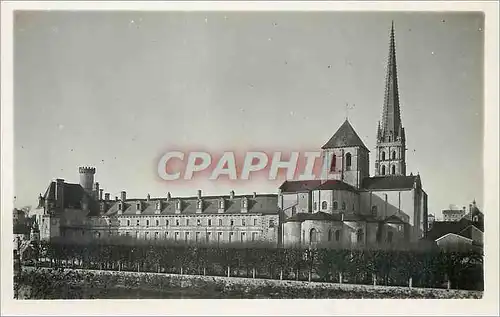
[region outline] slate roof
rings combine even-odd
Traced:
[[[402,189],[409,189],[413,188],[415,182],[420,176],[402,176],[396,175],[394,176],[384,176],[368,177],[362,180],[362,188],[369,190],[379,190]]]
[[[224,198],[225,204],[225,210],[224,214],[241,214],[242,199],[246,197],[248,201],[248,209],[247,213],[268,214],[278,214],[278,202],[277,195],[270,194],[264,195],[257,195],[254,199],[252,195],[234,196],[233,200],[228,196],[211,196],[202,197],[203,207],[201,214],[218,214],[219,203],[222,197]],[[173,197],[169,200],[161,198],[150,199],[149,201],[143,199],[127,199],[125,202],[125,209],[122,214],[124,215],[156,215],[156,202],[161,201],[161,209],[158,215],[174,215],[176,203],[180,198],[182,207],[180,215],[192,214],[196,214],[198,198],[194,197],[177,198]],[[109,201],[106,213],[107,216],[116,215],[118,211],[118,206],[121,201]],[[141,212],[137,214],[137,202],[141,202]]]
[[[462,230],[458,233],[459,235],[467,238],[472,239],[472,233],[475,229],[476,230],[483,232],[480,229],[473,225],[469,225],[469,226]]]
[[[98,202],[96,201],[82,188],[80,184],[67,183],[63,183],[63,192],[64,198],[63,200],[64,208],[69,208],[82,209],[82,201],[84,197],[89,201],[89,207],[90,215],[97,215],[99,210]],[[56,182],[52,181],[49,185],[43,197],[45,201],[50,200],[55,201],[56,197]]]
[[[342,181],[336,180],[329,180],[313,189],[316,190],[345,190],[353,192],[357,192],[357,190],[352,186]]]
[[[315,213],[298,213],[291,217],[285,220],[284,222],[302,222],[306,220],[334,221],[342,221],[342,215],[339,213],[331,214],[323,212],[317,212]],[[377,221],[374,217],[370,215],[366,215],[354,214],[349,213],[344,215],[343,221],[350,222],[354,221],[358,221],[377,222]]]
[[[320,185],[321,185],[321,180],[308,180],[306,181],[286,181],[278,188],[281,189],[283,193],[284,192],[298,192],[309,191],[314,189]]]
[[[368,151],[369,151],[355,131],[347,119],[346,119],[340,127],[330,139],[322,148],[323,149],[337,148],[344,147],[351,147],[358,146],[363,148]]]
[[[468,238],[467,234],[471,232],[466,230],[473,224],[470,221],[463,219],[457,222],[453,222],[435,221],[432,226],[431,230],[427,234],[427,239],[435,240],[449,233],[453,233]],[[481,231],[484,230],[481,228],[477,228]]]

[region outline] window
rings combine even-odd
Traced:
[[[340,238],[341,234],[340,230],[336,230],[338,231],[335,231],[335,239],[336,241],[340,241]]]
[[[189,238],[189,232],[186,232],[185,235],[185,241],[187,242]]]
[[[328,209],[327,208],[327,204],[328,206],[327,201],[323,201],[321,205],[322,210]]]
[[[333,209],[336,210],[338,209],[338,203],[339,202],[335,201],[333,203]]]
[[[243,219],[240,221],[242,222],[242,226],[246,226],[246,221],[247,220]]]
[[[140,221],[138,218],[136,221],[136,226],[140,226]]]
[[[316,243],[317,241],[317,230],[313,228],[313,229],[310,230],[310,243]]]
[[[123,210],[123,206],[122,203],[119,203],[118,208],[118,210],[122,211]]]
[[[223,226],[223,222],[222,219],[219,219],[219,226]]]
[[[189,226],[189,219],[186,219],[186,226]]]
[[[176,219],[176,225],[179,226],[180,224],[180,220],[178,219]]]
[[[149,220],[146,220],[146,226],[149,226],[150,223]]]
[[[148,240],[149,238],[149,232],[145,232],[145,239]]]
[[[392,243],[393,237],[393,232],[391,231],[389,231],[387,235],[387,239],[388,243]]]
[[[196,232],[196,237],[195,235],[196,242],[199,242],[200,232]]]
[[[208,219],[208,226],[211,226],[212,224],[212,223],[211,219]]]
[[[197,226],[201,226],[201,219],[197,219]]]
[[[229,242],[233,242],[232,241],[233,232],[230,232],[229,237]]]
[[[211,232],[207,232],[206,237],[206,242],[210,242]]]
[[[317,210],[317,202],[314,202],[314,210]]]
[[[159,234],[160,233],[156,232],[155,233],[154,239],[157,240],[159,236]]]
[[[358,243],[362,243],[364,239],[364,233],[362,229],[359,229],[357,232],[357,241]]]
[[[392,159],[395,160],[396,158],[396,151],[393,151],[392,154]]]
[[[220,203],[219,207],[220,209],[224,209],[224,200],[221,200]]]
[[[254,219],[253,224],[255,226],[257,226],[257,219]]]
[[[138,202],[136,205],[136,207],[139,211],[141,208],[141,203]]]
[[[175,241],[177,241],[178,240],[179,232],[175,232],[174,239],[175,237]]]
[[[333,172],[336,170],[336,157],[335,153],[332,157],[332,163],[331,161],[330,171]]]
[[[390,168],[392,168],[392,174],[394,175],[396,172],[396,166],[394,165]]]
[[[128,218],[127,222],[127,226],[130,226],[130,220]]]
[[[165,222],[166,226],[170,225],[169,224],[169,221],[167,219]]]
[[[252,235],[252,242],[256,240],[257,233],[253,232]]]
[[[351,155],[352,154],[348,153],[346,155],[346,170],[350,170],[351,168]]]
[[[156,208],[157,210],[161,210],[161,202],[159,201],[157,202],[156,203]]]
[[[355,210],[355,204],[353,202],[352,209],[354,212]]]
[[[217,240],[219,243],[222,237],[222,232],[218,232]]]
[[[346,210],[346,203],[344,202],[342,202],[342,210]]]
[[[386,167],[384,166],[382,166],[382,175],[385,175],[386,173]]]
[[[332,230],[330,229],[328,233],[328,241],[331,241],[332,239]]]
[[[198,200],[198,205],[197,203],[198,209],[202,209],[202,201],[200,200]]]
[[[230,222],[230,226],[234,226],[234,220],[231,219]]]
[[[167,232],[165,232],[165,239],[169,239],[168,238],[169,233]]]
[[[375,215],[373,216],[377,215],[377,206],[375,205],[371,207],[371,211],[372,215]]]
[[[155,224],[156,222],[156,226],[159,226],[159,220],[156,220]]]
[[[386,160],[386,153],[384,152],[381,153],[382,159],[382,160]]]
[[[241,234],[241,242],[244,242],[246,239],[245,240],[246,236],[246,234],[247,233],[243,232]]]
[[[479,218],[477,215],[473,217],[473,221],[476,222],[480,221],[479,220]]]
[[[275,227],[275,223],[273,219],[270,219],[269,222],[269,228],[274,228]]]

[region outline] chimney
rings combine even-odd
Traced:
[[[253,198],[255,199],[257,196],[256,192],[253,192]]]
[[[103,198],[103,189],[100,189],[99,192],[99,200],[102,200]]]
[[[55,192],[56,208],[64,208],[64,179],[56,179],[56,188]]]
[[[201,199],[202,195],[202,191],[200,190],[198,190],[197,193],[197,198],[200,199]]]
[[[167,194],[167,201],[170,201],[171,197],[171,193],[169,191]]]
[[[230,199],[234,199],[235,192],[233,190],[231,191],[230,192]]]
[[[126,199],[126,191],[121,191],[121,201],[125,201]]]
[[[97,198],[99,197],[100,187],[98,182],[95,182],[94,185],[94,197]]]
[[[107,201],[111,200],[110,199],[110,193],[105,193],[104,196],[106,198],[103,198]]]
[[[149,203],[150,199],[150,194],[148,194],[147,196],[147,200]]]

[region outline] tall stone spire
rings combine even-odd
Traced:
[[[401,122],[401,118],[399,96],[396,56],[395,41],[394,22],[392,22],[390,34],[389,53],[387,64],[387,70],[384,95],[384,100],[382,116],[382,121],[378,123],[376,153],[377,157],[375,161],[375,175],[406,175],[406,163],[405,161],[406,155],[405,132]]]
[[[402,130],[400,108],[399,99],[398,82],[395,43],[394,23],[392,21],[390,36],[389,53],[387,65],[387,69],[385,91],[380,138],[386,142],[402,137],[403,132]]]

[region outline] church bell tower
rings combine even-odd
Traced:
[[[382,117],[382,121],[378,123],[375,166],[375,176],[397,176],[406,175],[406,148],[405,131],[402,125],[401,120],[398,85],[395,45],[394,23],[392,23],[390,35],[390,41],[386,80],[384,101]]]

